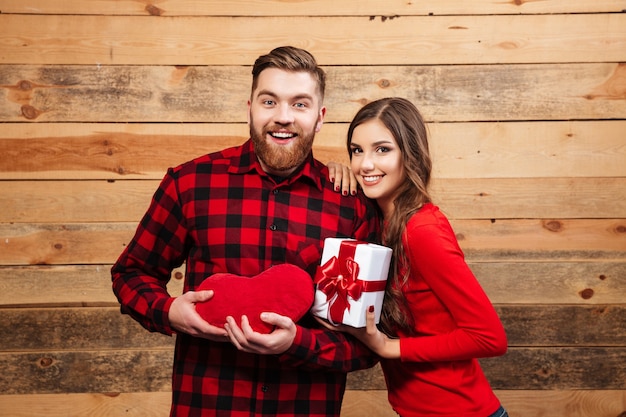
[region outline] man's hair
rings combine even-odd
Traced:
[[[275,68],[292,72],[307,72],[317,81],[320,98],[320,104],[324,100],[326,76],[322,68],[319,67],[313,55],[306,50],[291,46],[283,46],[273,49],[270,53],[261,56],[257,58],[252,69],[253,78],[251,91],[254,92],[257,86],[259,76],[262,71],[268,68]]]

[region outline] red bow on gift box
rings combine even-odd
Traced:
[[[320,291],[324,293],[329,304],[328,311],[328,318],[330,322],[334,324],[341,323],[343,316],[345,310],[350,310],[349,296],[354,300],[359,300],[363,292],[385,291],[386,281],[365,281],[358,279],[359,271],[359,265],[354,259],[357,245],[364,243],[351,240],[346,240],[340,244],[339,254],[330,258],[326,263],[318,268],[314,281]]]

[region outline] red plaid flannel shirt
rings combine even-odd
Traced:
[[[193,290],[208,276],[221,271],[248,276],[255,275],[275,264],[287,262],[302,267],[313,276],[321,258],[322,243],[326,237],[353,237],[360,240],[376,241],[378,225],[372,206],[362,197],[343,196],[334,190],[325,167],[311,156],[297,174],[277,184],[262,170],[254,153],[251,140],[241,146],[204,156],[169,170],[160,185],[133,238],[112,269],[113,289],[121,304],[122,312],[130,315],[150,331],[173,334],[167,316],[172,299],[165,289],[172,270],[186,262],[184,291]],[[229,343],[218,343],[182,334],[177,335],[173,371],[172,416],[339,416],[347,372],[373,366],[377,359],[364,347],[346,334],[321,329],[308,314],[298,323],[296,338],[291,348],[281,356],[241,353]]]

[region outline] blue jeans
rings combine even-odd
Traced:
[[[487,417],[509,417],[508,414],[505,409],[501,406],[498,410],[489,416]]]

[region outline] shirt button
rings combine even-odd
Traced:
[[[273,224],[269,226],[269,229],[273,231],[276,231],[277,230],[277,226],[274,224]]]
[[[266,392],[269,390],[269,387],[265,385],[264,384],[261,388],[261,391],[265,393]]]
[[[279,190],[278,189],[274,189],[273,192],[273,194],[278,194],[279,192]]]

